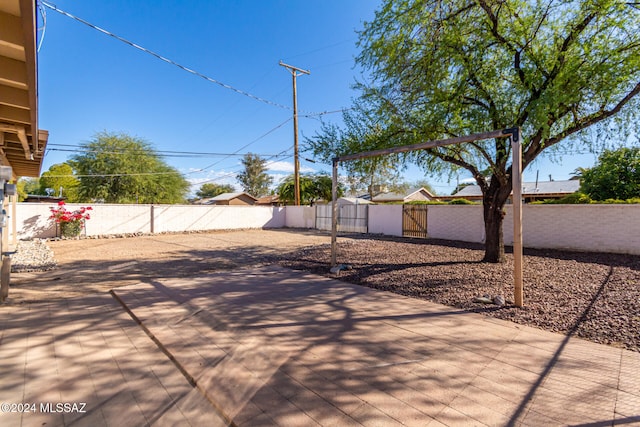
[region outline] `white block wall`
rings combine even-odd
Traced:
[[[90,211],[91,219],[86,222],[86,229],[87,235],[104,235],[126,233],[149,232],[150,228],[150,211],[149,206],[139,205],[91,205],[69,204],[66,205],[68,210],[74,210],[81,206],[91,206],[93,211]]]
[[[151,206],[147,205],[98,205],[92,205],[91,218],[87,223],[87,235],[119,234],[123,233],[234,229],[255,228],[315,228],[315,207],[285,207],[214,206],[172,205]],[[525,247],[640,254],[640,205],[524,205],[523,210],[523,243]],[[429,237],[474,242],[484,242],[484,226],[481,205],[428,205],[428,233]],[[55,224],[49,220],[51,204],[18,203],[16,211],[17,235],[18,239],[55,237]],[[369,205],[369,233],[402,236],[402,205]],[[503,228],[505,245],[513,244],[513,229],[512,206],[507,205]],[[67,208],[72,211],[84,205],[70,203]]]
[[[482,205],[429,205],[427,217],[427,229],[429,237],[434,238],[472,242],[484,242],[485,238]]]
[[[523,243],[525,247],[567,249],[600,252],[608,252],[640,254],[640,205],[613,205],[526,205],[523,211]]]
[[[620,204],[602,205],[524,205],[522,214],[523,242],[524,247],[535,248],[562,249],[583,251],[640,254],[640,205],[624,205]],[[473,242],[484,242],[484,226],[482,214],[482,206],[452,205],[434,205],[428,207],[428,233],[430,237]],[[506,215],[503,222],[503,235],[505,244],[513,245],[513,211],[511,205],[505,206]]]
[[[67,204],[66,208],[72,212],[82,206],[92,206],[91,219],[86,222],[86,234],[90,236],[141,232],[148,233],[250,228],[280,228],[285,226],[285,209],[281,207],[208,206],[174,205],[149,205]],[[56,208],[56,204],[18,203],[16,209],[17,235],[19,239],[56,237],[56,225],[49,219],[51,206]]]
[[[16,207],[16,221],[17,235],[18,239],[43,238],[55,237],[56,232],[55,225],[52,221],[48,219],[51,213],[49,207],[56,207],[57,205],[51,204],[29,203],[18,203]],[[7,208],[8,215],[12,216],[12,207]],[[12,224],[11,218],[7,224]]]
[[[369,205],[369,233],[376,234],[381,234],[395,236],[402,236],[402,212],[403,208],[402,205]]]
[[[92,210],[87,212],[92,216],[86,223],[86,235],[102,235],[143,232],[150,232],[151,219],[149,206],[141,205],[112,205],[66,204],[66,210],[73,211],[83,207],[91,206]],[[16,209],[16,215],[18,235],[19,239],[56,237],[56,227],[54,222],[48,219],[51,213],[50,207],[58,207],[54,204],[28,203],[18,203]]]
[[[286,214],[285,227],[298,228],[308,229],[315,228],[316,224],[316,208],[312,206],[286,206]]]
[[[154,220],[153,225],[153,233],[176,231],[217,230],[257,228],[281,228],[285,226],[285,209],[280,207],[244,206],[203,206],[181,205],[164,205],[153,207]]]

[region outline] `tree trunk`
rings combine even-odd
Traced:
[[[511,185],[501,186],[495,176],[491,183],[483,196],[483,208],[485,231],[485,249],[484,262],[501,263],[505,261],[504,243],[502,226],[505,213],[503,208],[510,195],[511,189]]]

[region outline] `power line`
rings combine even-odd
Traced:
[[[345,40],[321,47],[305,52],[286,57],[285,59],[289,60],[314,53],[341,45],[347,43],[357,40],[356,38],[351,38]]]
[[[268,100],[232,86],[217,80],[178,63],[144,47],[130,41],[109,31],[91,23],[68,12],[61,10],[54,4],[44,1],[40,1],[39,3],[61,14],[77,21],[89,27],[118,40],[128,45],[153,56],[162,61],[175,66],[187,72],[202,78],[208,81],[247,97],[269,105],[288,110],[292,110],[291,107]],[[316,112],[300,111],[306,115],[300,115],[304,117],[320,116],[345,111],[345,109],[339,110]],[[42,12],[43,16],[46,16],[43,7]]]
[[[200,182],[198,184],[202,184],[215,182],[227,178],[234,177],[238,172],[242,170],[242,168],[237,169],[237,170],[226,173],[215,178]],[[278,154],[277,156],[281,156],[293,149],[293,145]],[[265,159],[265,166],[267,166],[275,163],[275,161],[268,162],[268,160],[276,156],[272,156]],[[285,160],[293,157],[293,154],[289,154],[284,157]]]
[[[280,128],[293,119],[289,118],[274,127],[250,142],[241,147],[233,153],[220,153],[223,157],[223,158],[209,165],[184,174],[182,175],[190,175],[202,172],[213,167],[229,157],[236,156],[243,156],[246,154],[238,154],[244,149],[259,141]],[[280,153],[271,155],[264,155],[268,158],[274,158],[289,150],[289,148]],[[56,176],[50,175],[50,177],[67,177],[74,176],[78,177],[81,175],[72,175]],[[51,144],[49,145],[64,146],[70,146],[74,147],[74,145],[68,144]],[[149,174],[172,174],[176,172],[163,172],[161,173],[146,173]],[[53,149],[47,148],[47,152],[52,150],[59,151],[64,151],[59,149]],[[116,174],[112,176],[125,176],[129,174]],[[102,176],[100,175],[88,175],[91,176]],[[110,176],[109,174],[104,176]]]
[[[69,175],[51,175],[41,176],[40,179],[45,178],[67,178],[72,177],[76,178],[95,177],[110,177],[133,176],[143,176],[166,175],[173,175],[178,174],[182,175],[179,171],[175,170],[176,171],[164,172],[151,172],[129,173],[123,173],[101,174],[91,174]]]
[[[244,149],[255,143],[283,126],[287,123],[293,119],[289,118],[279,124],[262,135],[245,145],[241,147],[229,156],[223,158],[218,161],[211,164],[205,167],[190,173],[196,173],[201,172],[210,168],[218,164],[227,158],[238,153]]]
[[[77,21],[89,27],[118,40],[128,45],[153,56],[160,60],[175,66],[185,71],[202,78],[208,81],[260,102],[280,108],[290,110],[290,107],[267,100],[219,81],[180,64],[155,52],[141,46],[102,28],[90,23],[85,20],[60,9],[53,4],[43,1],[42,4],[47,7],[59,13]]]
[[[236,155],[240,151],[263,138],[285,124],[292,119],[289,118],[259,137],[239,149],[235,153],[227,154],[226,153],[224,158],[210,165],[184,174],[178,171],[165,172],[127,173],[101,174],[73,175],[47,175],[46,178],[64,178],[73,177],[77,178],[84,177],[108,177],[131,176],[165,175],[179,174],[184,176],[202,172],[210,168],[219,163],[226,158]],[[267,162],[271,159],[285,160],[294,156],[285,154],[294,147],[292,146],[276,154],[266,155],[266,166],[276,162]],[[237,170],[211,180],[204,181],[201,183],[213,182],[226,177],[234,176],[240,169]],[[66,145],[64,144],[55,144],[58,145]]]
[[[120,151],[111,151],[95,150],[76,145],[68,144],[58,144],[54,143],[47,145],[47,151],[71,152],[84,153],[91,153],[115,155],[129,155],[127,156],[137,155],[146,156],[151,154],[145,151],[135,152],[122,150]],[[169,150],[154,150],[154,153],[161,157],[220,157],[224,156],[228,157],[237,156],[243,156],[248,153],[228,153],[206,152],[173,151]],[[256,154],[262,157],[277,156],[277,154]],[[51,146],[60,147],[72,147],[70,148],[51,148]]]
[[[37,29],[37,31],[41,31],[42,32],[37,47],[37,53],[39,53],[43,43],[46,31],[47,21],[46,10],[43,5],[41,1],[37,1],[37,7],[42,17],[42,21],[43,23],[42,27]]]

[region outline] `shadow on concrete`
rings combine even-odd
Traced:
[[[510,427],[515,427],[526,413],[527,408],[534,399],[538,390],[556,366],[567,345],[578,330],[581,324],[587,320],[590,312],[598,300],[602,297],[603,293],[613,274],[614,268],[610,267],[607,277],[603,280],[598,289],[593,296],[590,302],[581,315],[570,329],[558,347],[550,358],[548,362],[519,405],[512,415],[508,425]],[[607,425],[620,424],[619,420],[602,421],[603,425]]]

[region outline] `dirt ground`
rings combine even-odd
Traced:
[[[640,351],[640,255],[581,253],[545,250],[524,250],[525,308],[517,308],[509,301],[513,294],[513,258],[509,253],[505,264],[482,263],[483,247],[477,244],[426,239],[410,239],[350,235],[338,238],[338,262],[351,266],[340,274],[340,280],[423,299],[555,332],[578,336],[596,342]],[[295,230],[245,230],[241,231],[155,235],[134,237],[49,241],[59,266],[49,272],[13,273],[8,303],[17,304],[105,292],[112,288],[153,279],[184,277],[245,266],[277,263],[287,267],[329,276],[330,238],[326,232]],[[506,306],[476,303],[475,298],[484,295],[492,299],[499,294],[506,298]]]
[[[258,265],[274,262],[281,257],[298,249],[330,242],[330,237],[325,233],[302,230],[242,230],[244,231],[154,235],[123,238],[111,238],[68,240],[50,240],[47,245],[53,250],[58,266],[55,270],[40,272],[12,273],[8,304],[15,304],[81,296],[94,293],[106,292],[113,288],[137,283],[145,279],[183,277],[215,271],[232,269],[248,265]]]

